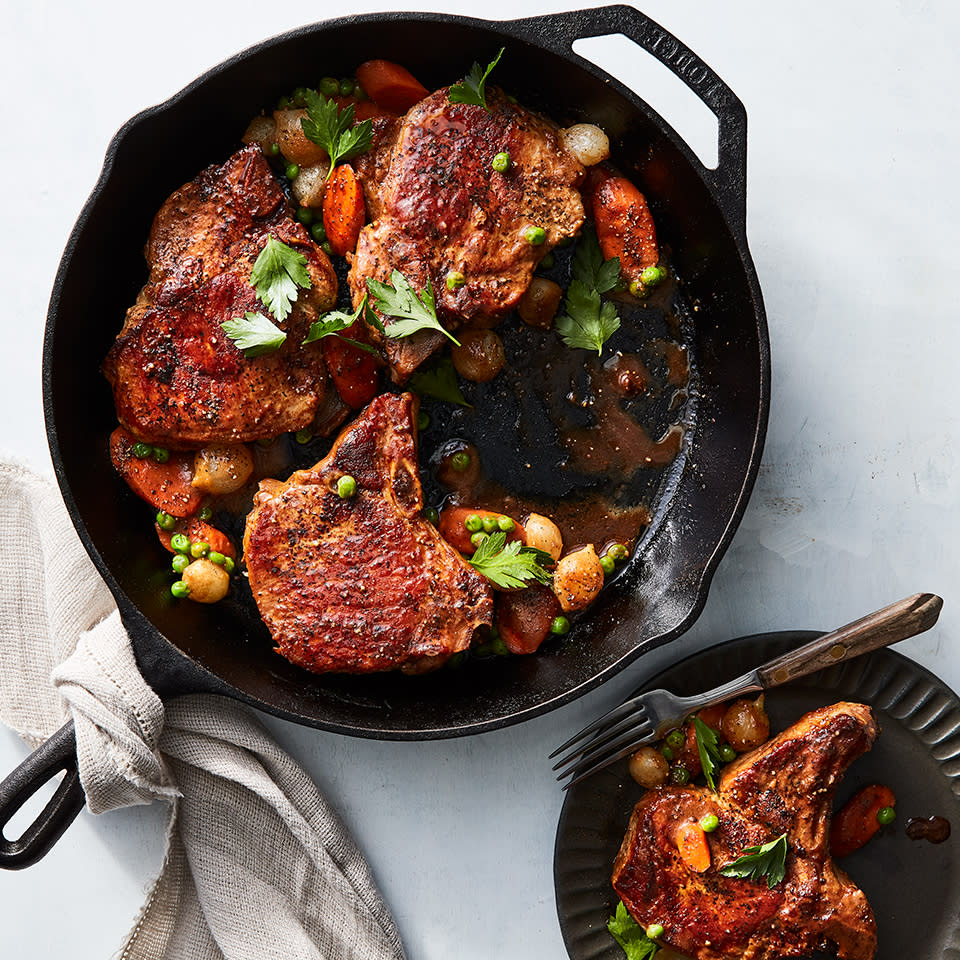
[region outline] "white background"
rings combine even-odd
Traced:
[[[960,657],[951,650],[958,620],[957,494],[957,237],[960,209],[955,177],[960,136],[957,97],[960,8],[949,0],[804,0],[647,0],[642,9],[695,50],[741,97],[749,114],[748,232],[768,311],[774,365],[771,419],[761,474],[744,521],[716,576],[704,614],[687,635],[573,705],[525,725],[468,740],[418,744],[364,742],[268,721],[280,741],[305,765],[354,831],[396,916],[411,960],[545,960],[565,956],[554,908],[551,852],[561,801],[545,756],[560,739],[609,706],[664,662],[725,638],[770,629],[832,627],[918,589],[941,593],[947,606],[937,629],[899,648],[959,687]],[[3,0],[0,117],[6,147],[1,151],[0,312],[0,451],[48,470],[41,406],[40,353],[46,303],[63,245],[100,169],[108,141],[128,116],[169,96],[217,61],[261,39],[313,20],[377,7],[169,0],[148,5],[112,0],[92,6]],[[14,958],[108,958],[128,931],[162,855],[162,810],[143,808],[80,818],[46,860],[24,872],[0,875],[0,956]],[[609,70],[632,84],[699,146],[704,143],[669,84],[650,78],[630,45],[611,42],[598,52]],[[492,0],[482,6],[447,0],[424,8],[502,19],[554,10],[550,3]],[[13,767],[27,752],[13,733],[0,729],[0,772]]]

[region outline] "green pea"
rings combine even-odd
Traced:
[[[224,566],[226,558],[224,554],[216,551],[211,551],[208,556],[208,558],[213,563],[220,566]]]
[[[472,533],[470,538],[471,544],[477,547],[490,535],[482,530]]]
[[[299,175],[300,169],[296,163],[289,163],[285,169],[285,174],[288,180],[294,180]]]
[[[482,530],[482,521],[479,515],[475,514],[470,514],[465,518],[464,523],[466,530],[472,533],[475,533]]]
[[[622,293],[629,289],[629,285],[621,273],[616,279],[613,289],[616,292]]]
[[[494,171],[501,173],[505,173],[510,169],[512,160],[509,152],[504,151],[499,153],[493,158],[491,166]]]
[[[458,472],[463,472],[467,470],[470,465],[471,459],[469,453],[461,451],[454,454],[451,459],[451,465],[454,470]]]
[[[669,732],[665,739],[666,744],[674,750],[679,750],[684,746],[686,739],[684,732],[678,728]]]
[[[190,594],[190,588],[181,579],[173,583],[170,588],[171,594],[176,598],[187,598]]]
[[[313,436],[311,431],[307,429],[301,429],[296,431],[294,435],[295,441],[299,444],[304,444],[308,443],[312,440]]]
[[[235,568],[235,561],[230,557],[225,555],[224,564],[224,568],[228,574],[232,574]]]
[[[600,559],[600,564],[606,576],[612,574],[615,570],[615,560],[608,554],[604,554]]]
[[[173,529],[176,525],[177,521],[174,517],[164,511],[159,511],[156,516],[156,523],[162,530],[169,531]]]
[[[279,144],[275,142],[272,142],[269,147],[268,152],[270,156],[275,156],[279,155],[280,151]]]
[[[555,264],[555,260],[554,256],[550,251],[540,260],[539,266],[541,269],[548,270],[552,268]]]
[[[339,81],[340,93],[343,96],[348,97],[353,95],[356,85],[353,79],[349,78],[344,78]]]
[[[674,758],[674,753],[672,749],[664,744],[661,746],[659,751],[664,758],[669,764]]]
[[[714,814],[710,813],[705,815],[700,819],[699,824],[702,830],[706,833],[714,832],[719,827],[719,818]]]
[[[494,533],[498,528],[497,519],[496,517],[487,515],[487,516],[482,517],[481,521],[483,530],[488,533]]]
[[[321,248],[325,254],[329,257],[334,255],[334,251],[332,245],[328,240],[324,240],[321,244]]]
[[[447,275],[445,282],[448,290],[453,291],[460,288],[465,285],[466,279],[463,273],[458,271],[450,271]]]
[[[302,225],[309,226],[313,221],[313,211],[306,207],[301,207],[297,211],[296,218]]]
[[[646,927],[645,933],[648,939],[655,940],[663,936],[664,932],[664,927],[660,924],[652,924]]]
[[[423,411],[418,413],[417,426],[419,431],[425,431],[430,425],[431,420],[429,414]]]
[[[356,100],[361,101],[365,101],[369,99],[369,97],[365,90],[358,84],[356,83],[353,95]]]
[[[171,538],[171,546],[176,552],[184,554],[188,553],[190,549],[190,540],[185,534],[179,533],[173,535]]]
[[[491,650],[495,656],[509,656],[510,652],[499,635],[495,635],[490,644]]]
[[[512,518],[502,515],[497,518],[497,525],[500,531],[508,533],[513,531],[516,525]]]
[[[619,562],[625,560],[629,557],[629,551],[625,544],[619,543],[615,543],[608,548],[606,552],[609,556],[613,557],[615,561]]]
[[[896,813],[894,807],[887,806],[880,809],[877,814],[877,820],[882,825],[888,825],[894,822],[896,818]]]
[[[319,84],[319,92],[329,99],[339,95],[341,91],[340,83],[335,79],[331,77],[323,77]]]
[[[165,463],[169,461],[170,457],[170,452],[167,448],[155,446],[152,451],[152,458],[158,463]]]
[[[676,785],[684,785],[688,783],[691,777],[690,772],[686,766],[676,763],[670,769],[670,781]]]
[[[139,442],[134,444],[131,451],[134,456],[141,459],[145,459],[151,457],[153,453],[153,448],[151,445],[141,442]]]
[[[319,220],[313,224],[310,229],[311,236],[316,243],[321,244],[325,241],[327,236],[325,228],[322,222]]]
[[[206,521],[211,519],[213,515],[213,509],[209,506],[203,506],[198,513],[199,519]]]
[[[291,108],[291,98],[284,96],[279,99],[277,103],[277,108],[280,110],[285,110]]]
[[[648,287],[658,286],[665,278],[667,274],[665,269],[658,265],[654,265],[644,269],[640,275],[640,279],[643,284]]]
[[[634,280],[629,285],[629,292],[634,296],[640,298],[646,297],[649,292],[648,288],[639,280]]]
[[[182,574],[191,561],[189,557],[179,553],[173,557],[171,564],[172,569],[177,575]]]
[[[423,512],[425,519],[432,524],[436,526],[439,521],[439,513],[435,507],[426,507]]]
[[[197,559],[206,557],[209,552],[209,544],[204,541],[193,541],[190,545],[189,552],[191,556]]]
[[[541,227],[538,226],[528,227],[524,234],[525,240],[532,245],[537,246],[542,245],[546,239],[546,231]]]
[[[561,615],[555,618],[552,622],[550,628],[550,632],[557,635],[564,635],[570,631],[570,623],[567,617]]]
[[[355,478],[350,475],[344,475],[337,479],[337,495],[343,499],[348,499],[354,496],[356,492],[357,486]]]
[[[294,89],[292,100],[293,105],[298,108],[302,108],[306,106],[306,87],[301,86]]]
[[[461,650],[449,657],[445,664],[446,668],[455,670],[462,667],[466,659],[467,654],[465,650]]]
[[[737,755],[733,747],[729,743],[720,744],[719,751],[720,759],[725,763],[729,763],[735,759]]]

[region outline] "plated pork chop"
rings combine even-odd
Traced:
[[[270,437],[309,425],[326,386],[324,364],[318,347],[300,347],[316,315],[332,307],[336,298],[336,279],[329,259],[291,217],[286,198],[258,145],[243,148],[222,164],[209,167],[169,197],[154,220],[145,253],[151,272],[102,367],[112,387],[119,421],[137,439],[176,448],[196,448],[211,443],[234,443]],[[312,284],[309,290],[301,290],[293,311],[281,326],[288,334],[282,349],[250,360],[221,330],[220,323],[264,309],[250,283],[251,268],[270,234],[305,255]]]
[[[244,551],[251,590],[281,656],[314,672],[363,673],[396,669],[414,673],[442,665],[452,654],[468,647],[476,627],[492,622],[493,604],[491,587],[422,516],[423,501],[418,472],[415,441],[416,401],[412,395],[382,394],[338,438],[327,457],[310,469],[295,472],[287,482],[263,480],[246,524]],[[355,491],[345,496],[337,487],[342,477],[353,478]]]
[[[488,111],[477,105],[451,103],[448,88],[441,88],[415,105],[399,123],[386,123],[379,129],[375,150],[361,167],[368,204],[377,218],[361,231],[349,278],[354,306],[358,307],[369,277],[386,283],[397,269],[419,290],[432,282],[440,316],[452,330],[462,323],[490,326],[515,307],[528,287],[538,262],[560,241],[575,234],[585,220],[578,187],[585,173],[580,163],[563,148],[554,125],[509,100],[499,91],[487,91]],[[427,330],[402,340],[386,340],[386,350],[394,380],[401,383],[442,343],[443,335]],[[511,163],[504,173],[492,169],[493,158],[507,152]],[[458,286],[446,280],[452,274],[461,274],[464,282]]]
[[[784,957],[802,957],[835,943],[839,960],[872,960],[877,944],[875,919],[865,895],[833,862],[830,855],[830,815],[836,786],[848,764],[870,748],[879,730],[868,706],[852,703],[838,703],[809,713],[772,740],[726,767],[715,792],[700,787],[666,787],[649,791],[636,806],[613,870],[613,887],[639,925],[662,924],[664,931],[661,941],[698,960],[777,960]],[[737,859],[747,847],[764,844],[786,833],[788,847],[785,879],[769,888],[767,881],[725,877],[719,869]],[[709,835],[710,865],[702,872],[695,871],[678,852],[678,839],[686,825],[695,825],[708,813],[717,816],[720,825]]]

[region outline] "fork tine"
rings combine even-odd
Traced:
[[[640,707],[617,721],[606,726],[597,732],[593,739],[571,751],[565,756],[556,762],[552,769],[557,770],[571,762],[580,763],[592,752],[610,742],[611,739],[626,731],[636,730],[640,726],[648,723],[648,718],[645,711]]]
[[[602,740],[583,753],[575,763],[557,777],[558,781],[572,774],[576,774],[587,765],[600,762],[603,767],[617,758],[611,758],[611,754],[639,740],[652,740],[655,734],[653,724],[645,717],[640,723],[632,724],[627,728],[609,736],[605,736]]]
[[[562,790],[566,790],[578,783],[633,752],[636,748],[654,740],[656,731],[650,731],[645,734],[634,739],[612,755],[600,760],[581,772],[577,772],[577,767],[567,772],[577,774],[562,786]]]
[[[609,723],[618,722],[631,713],[638,698],[633,698],[612,709],[582,729],[567,741],[562,744],[549,755],[547,759],[552,759],[575,744]]]

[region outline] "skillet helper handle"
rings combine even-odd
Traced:
[[[930,629],[937,622],[943,602],[939,596],[920,592],[872,613],[823,636],[760,667],[757,673],[764,688],[775,687],[817,671],[911,637]]]
[[[517,22],[533,28],[535,35],[564,56],[568,57],[576,40],[592,37],[622,34],[653,56],[685,83],[714,114],[718,122],[718,166],[711,170],[700,165],[705,178],[713,184],[722,208],[732,228],[741,236],[746,236],[746,175],[747,121],[745,108],[740,100],[712,69],[684,44],[661,26],[639,11],[627,5],[611,5],[592,9],[564,12]]]
[[[47,853],[73,821],[85,804],[85,796],[80,781],[76,755],[76,741],[73,721],[70,721],[36,750],[0,784],[0,869],[22,869],[35,863]],[[2,833],[10,820],[40,788],[62,770],[66,770],[66,775],[54,794],[34,821],[17,840],[9,841]]]

